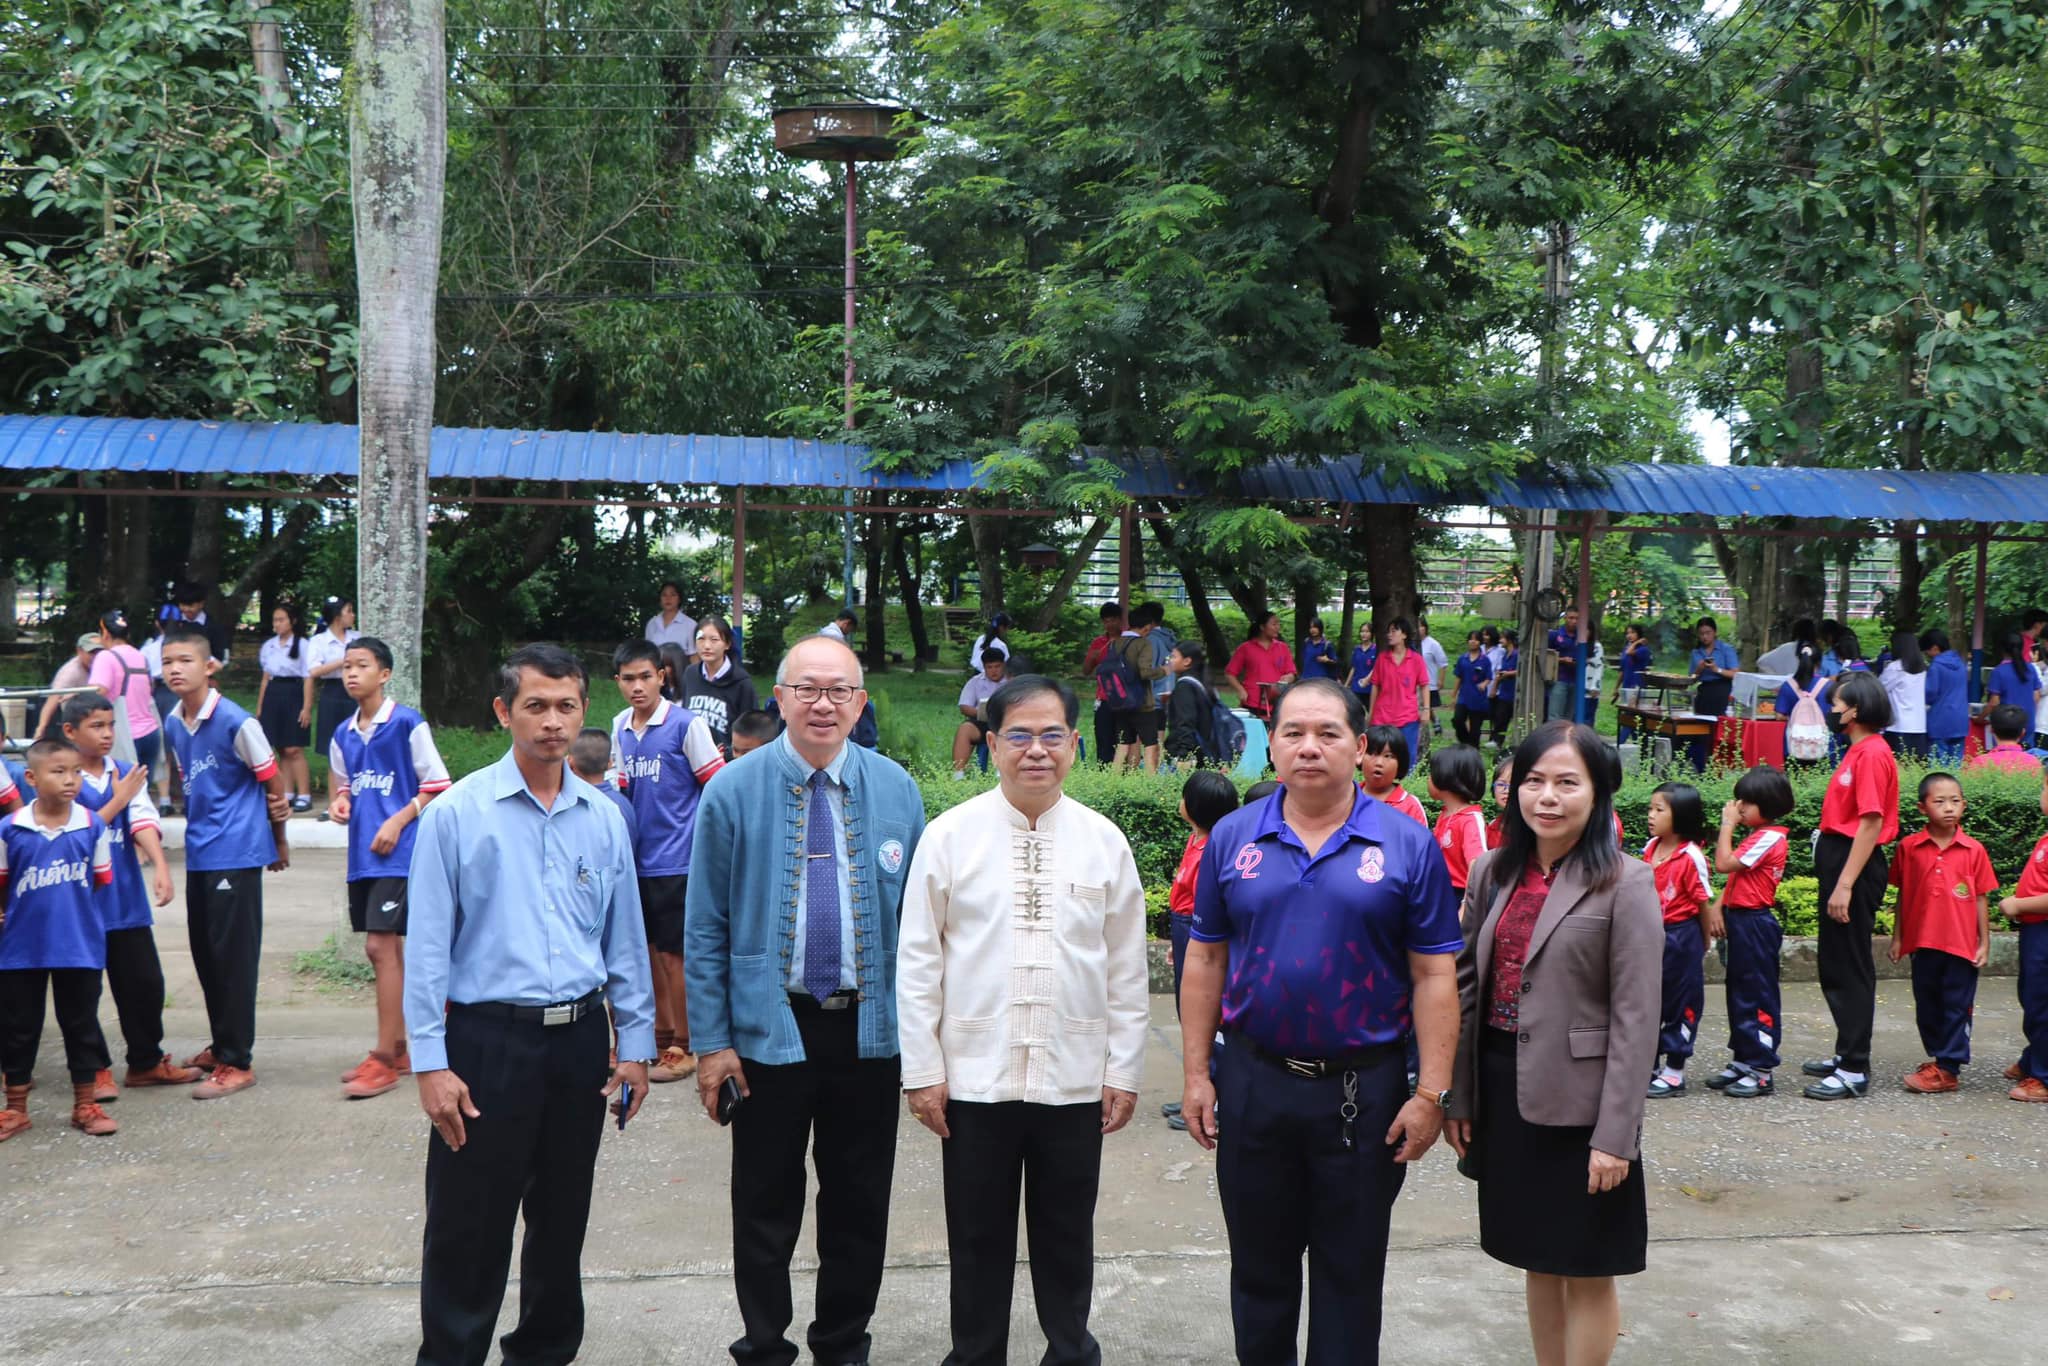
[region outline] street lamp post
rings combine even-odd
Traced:
[[[776,151],[795,159],[845,163],[844,236],[844,427],[850,438],[855,426],[854,404],[855,364],[853,347],[856,321],[857,254],[856,194],[859,162],[892,160],[901,150],[903,138],[896,128],[904,110],[894,106],[856,102],[843,102],[786,107],[772,111]],[[850,483],[843,494],[842,532],[844,605],[850,609],[854,602],[855,566],[853,532],[854,491]]]

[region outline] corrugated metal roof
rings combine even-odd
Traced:
[[[1567,477],[1530,475],[1470,488],[1438,490],[1382,477],[1353,457],[1320,461],[1277,461],[1239,473],[1232,493],[1246,501],[1458,505],[1635,514],[2048,523],[2048,476],[1965,473],[1661,464],[1617,465]],[[432,478],[837,489],[852,487],[964,492],[979,486],[971,462],[953,460],[928,476],[869,473],[865,446],[776,438],[435,428],[429,467]],[[215,473],[299,477],[354,476],[358,457],[356,427],[342,424],[296,424],[0,415],[0,470]],[[1134,497],[1202,497],[1208,490],[1157,449],[1120,453],[1091,447],[1088,456],[1111,459],[1124,469],[1121,487]]]

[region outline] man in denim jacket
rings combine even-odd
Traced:
[[[842,641],[813,636],[792,648],[777,671],[775,697],[789,728],[779,738],[731,764],[705,789],[698,814],[686,906],[685,957],[690,1036],[699,1056],[699,1095],[713,1119],[728,1077],[745,1098],[731,1119],[734,1136],[731,1174],[735,1283],[745,1333],[729,1350],[741,1366],[792,1366],[799,1350],[785,1335],[793,1316],[788,1270],[803,1218],[811,1140],[819,1184],[817,1300],[807,1344],[818,1366],[853,1366],[870,1361],[869,1325],[882,1274],[898,1115],[900,1068],[895,986],[898,923],[906,873],[925,822],[916,782],[897,764],[847,739],[867,700],[858,659]]]

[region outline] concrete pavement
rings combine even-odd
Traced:
[[[340,854],[306,848],[269,886],[256,1089],[221,1103],[196,1104],[180,1091],[137,1091],[110,1108],[124,1127],[113,1139],[89,1140],[65,1126],[59,1041],[46,1035],[33,1130],[0,1148],[7,1231],[0,1243],[0,1358],[12,1363],[408,1362],[415,1341],[424,1125],[409,1087],[369,1102],[342,1101],[336,1077],[368,1043],[368,1001],[292,978],[291,956],[322,941],[342,920]],[[1868,1100],[1822,1106],[1790,1094],[1748,1104],[1699,1093],[1652,1106],[1646,1138],[1653,1243],[1648,1274],[1625,1282],[1623,1362],[2048,1362],[2048,1108],[2007,1103],[1995,1074],[2018,1048],[2010,979],[1986,979],[1977,1014],[1978,1063],[1959,1095],[1922,1099],[1897,1090],[1896,1075],[1920,1061],[1905,983],[1881,983],[1878,1083]],[[585,1260],[590,1290],[586,1361],[716,1363],[738,1328],[730,1290],[725,1134],[702,1117],[686,1085],[661,1087],[625,1134],[607,1132]],[[1172,1003],[1156,998],[1146,1094],[1132,1128],[1108,1141],[1098,1220],[1097,1330],[1110,1364],[1229,1362],[1228,1254],[1208,1155],[1162,1125],[1156,1104],[1179,1090]],[[1519,1277],[1478,1253],[1471,1190],[1439,1150],[1411,1174],[1396,1211],[1387,1293],[1386,1361],[1525,1362]],[[936,1142],[906,1118],[900,1138],[888,1275],[877,1325],[876,1362],[934,1364],[945,1354],[945,1245]],[[200,1044],[203,1018],[176,902],[158,926],[172,992],[170,1047],[184,1053]],[[1787,1031],[1794,1059],[1821,1047],[1827,1017],[1815,989],[1788,992]],[[1020,1266],[1011,1361],[1035,1362],[1040,1347]],[[811,1293],[809,1236],[799,1251],[799,1304]],[[1703,1076],[1723,1055],[1709,1046],[1697,1063]]]

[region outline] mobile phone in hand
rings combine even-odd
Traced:
[[[634,1091],[630,1082],[622,1082],[618,1094],[616,1113],[616,1126],[621,1132],[626,1127],[634,1096]]]
[[[737,1078],[728,1076],[720,1086],[716,1118],[719,1125],[729,1125],[738,1109],[743,1105],[745,1099]]]

